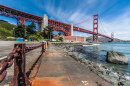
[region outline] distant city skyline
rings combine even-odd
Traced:
[[[127,40],[130,40],[130,10],[129,12],[130,6],[130,0],[0,0],[0,4],[2,4],[13,8],[36,15],[41,16],[43,16],[43,14],[47,14],[47,16],[51,19],[52,19],[63,22],[69,24],[73,23],[74,24],[84,20],[91,17],[96,14],[99,14],[99,17],[102,23],[106,33],[109,35],[107,36],[111,36],[111,32],[114,32],[115,39],[116,38]],[[8,22],[16,25],[17,23],[18,22],[14,19],[2,16],[0,16],[0,20],[4,20],[8,21]],[[92,36],[89,34],[83,33],[74,31],[74,35],[83,36]],[[92,21],[89,21],[83,24],[85,26],[86,24],[85,30],[87,26],[88,28],[89,26],[92,31]],[[30,22],[26,22],[26,25],[32,23]],[[98,27],[101,28],[101,27],[102,26]],[[58,32],[53,32],[56,33]]]

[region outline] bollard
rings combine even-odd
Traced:
[[[44,50],[45,48],[45,41],[44,43]]]
[[[47,47],[47,41],[46,43],[46,49]]]
[[[18,57],[14,58],[14,76],[9,86],[31,86],[31,85],[26,75],[25,70],[25,61],[26,63],[25,59],[26,55],[25,57],[25,46],[27,45],[23,44],[15,44],[14,47],[18,46],[17,45],[21,48],[21,52],[20,50]]]
[[[43,42],[42,41],[43,46],[42,44],[42,52],[41,50],[42,53],[45,52],[45,48],[44,47],[45,43]]]
[[[45,44],[45,50],[47,48],[46,45],[46,41]]]
[[[47,47],[49,43],[47,41]]]

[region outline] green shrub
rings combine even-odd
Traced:
[[[61,37],[57,38],[61,41],[63,41],[63,37]]]

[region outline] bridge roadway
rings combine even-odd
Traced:
[[[8,7],[4,5],[0,4],[0,15],[3,16],[14,18],[18,20],[19,22],[19,20],[24,22],[25,24],[25,21],[34,22],[38,23],[42,23],[43,17],[35,15],[25,12],[19,10],[9,7]],[[65,28],[66,28],[66,27],[70,29],[72,27],[70,26],[72,25],[68,24],[58,21],[52,19],[48,19],[48,24],[49,24],[53,26],[57,26],[61,27],[61,26]],[[87,30],[85,29],[74,26],[73,29],[77,31],[83,32],[91,34],[98,34],[92,31]],[[105,37],[111,39],[113,39],[111,37],[98,33],[99,36]],[[77,29],[79,28],[79,30]],[[67,30],[66,32],[68,32]]]
[[[111,84],[110,84],[101,78],[97,75],[92,72],[87,68],[83,65],[74,60],[74,59],[64,52],[62,51],[52,44],[50,44],[46,51],[41,57],[37,63],[36,63],[32,69],[29,77],[32,83],[32,86],[111,86]]]

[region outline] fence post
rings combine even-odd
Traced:
[[[45,44],[46,43],[42,42],[42,53],[45,52],[44,46]]]
[[[45,50],[46,48],[46,41],[45,43]]]
[[[47,41],[47,47],[49,43]]]
[[[47,41],[46,43],[46,49],[47,47]]]
[[[25,53],[25,51],[26,45],[21,43],[19,44],[14,44],[14,48],[15,47],[18,45],[21,49],[21,51],[19,53],[18,57],[14,58],[14,76],[10,84],[10,86],[31,86],[31,85],[26,75],[25,70],[25,63],[26,65],[25,61],[26,63],[25,56],[26,58]]]

